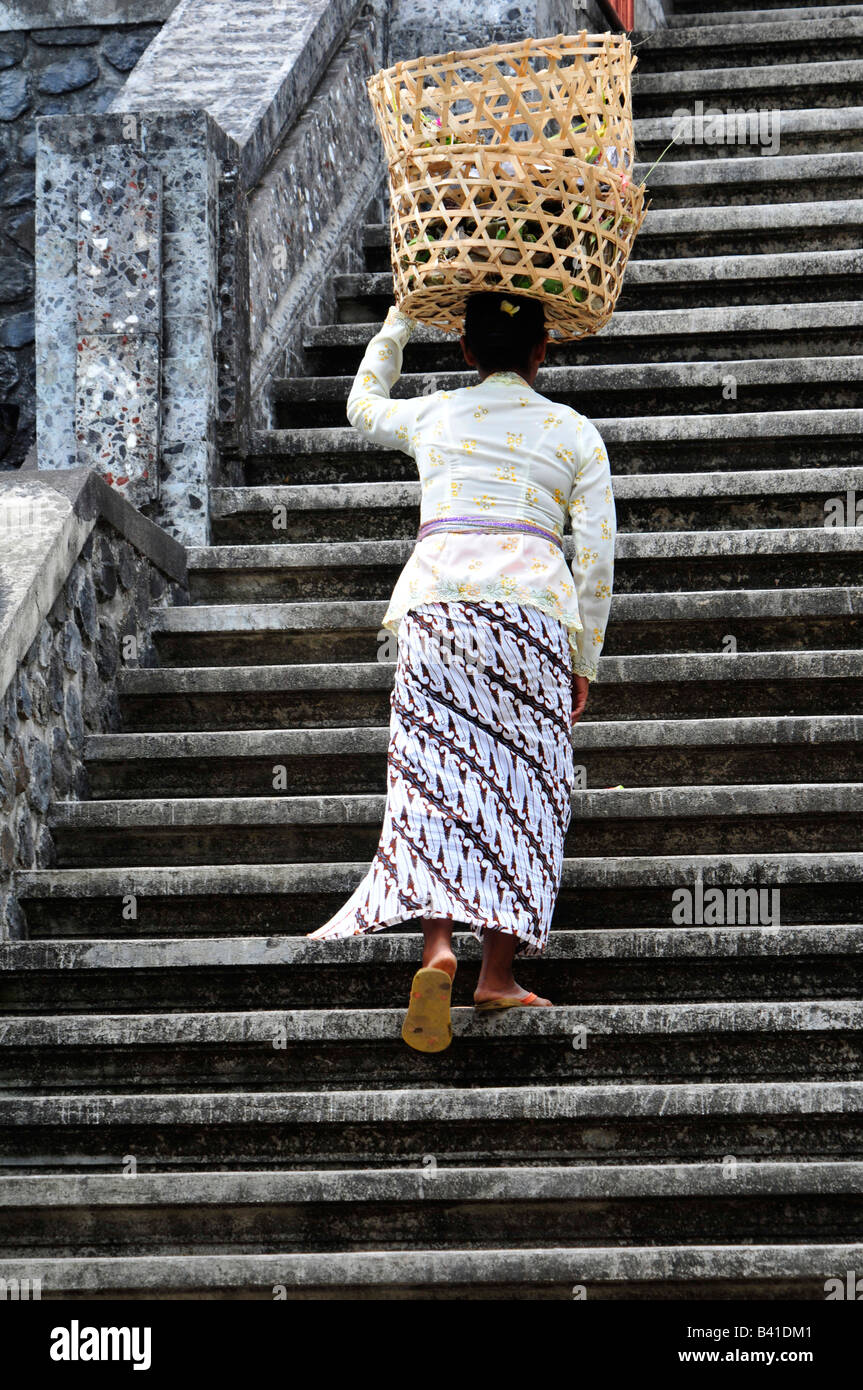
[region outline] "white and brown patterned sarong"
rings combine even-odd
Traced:
[[[544,951],[561,877],[565,835],[570,822],[573,767],[571,732],[571,662],[566,627],[540,609],[505,601],[427,603],[405,613],[399,626],[395,685],[391,698],[387,804],[378,849],[367,874],[347,902],[310,937],[321,940],[346,937],[421,918],[444,918],[467,924],[480,938],[486,928],[515,934],[518,953],[534,955]]]

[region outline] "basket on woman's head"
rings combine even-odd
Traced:
[[[631,73],[636,61],[628,39],[620,34],[589,35],[584,32],[402,62],[369,78],[368,89],[389,162],[391,250],[396,301],[412,317],[450,332],[462,328],[467,296],[480,291],[506,292],[542,301],[550,335],[563,341],[597,332],[611,317],[632,245],[646,211],[643,187],[632,184],[634,153],[630,97]]]

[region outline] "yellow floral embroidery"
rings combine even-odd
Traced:
[[[501,481],[511,482],[515,483],[517,479],[516,473],[513,464],[498,465],[496,469],[496,476]]]
[[[474,452],[477,447],[477,443],[476,439],[462,439],[460,446],[468,452]]]
[[[523,434],[517,433],[507,432],[507,443],[510,450],[514,450],[523,444],[524,438]]]
[[[598,552],[587,547],[583,547],[577,554],[578,562],[581,567],[585,568],[596,561],[598,557]]]
[[[561,422],[560,417],[554,415],[550,415],[545,417],[543,424],[543,429],[547,429],[557,427]]]
[[[611,540],[611,530],[607,519],[603,518],[601,522],[601,527],[600,527],[602,538],[606,540]]]
[[[558,446],[555,452],[556,457],[560,460],[569,463],[573,462],[574,458],[574,451],[564,446]]]
[[[613,495],[611,487],[607,486],[605,490],[605,501],[610,504],[613,500]]]
[[[512,536],[513,537],[507,537],[499,542],[499,548],[504,551],[515,551],[518,547],[519,542],[516,537]]]
[[[598,627],[593,627],[593,640],[595,645],[601,645],[604,640],[604,631]]]
[[[597,598],[611,598],[611,588],[606,584],[601,582],[597,584],[593,595]]]
[[[396,431],[396,437],[404,442],[408,442],[408,431],[406,425],[401,425]]]
[[[570,499],[569,507],[572,514],[580,517],[586,508],[586,504],[584,495],[578,495]]]
[[[454,498],[459,496],[463,486],[463,482],[452,480],[450,486],[451,490],[451,494]]]
[[[538,493],[535,487],[531,486],[528,486],[525,491],[525,500],[530,506],[534,506],[538,505]]]
[[[554,498],[558,505],[565,506],[566,504],[566,497],[562,490],[556,487],[553,494]]]
[[[378,355],[381,360],[385,360],[392,357],[392,350],[389,346],[385,344],[378,350]]]
[[[445,458],[440,452],[434,449],[429,449],[429,459],[433,467],[442,467],[445,463]]]
[[[530,567],[532,572],[546,574],[548,569],[547,564],[537,557],[533,561]]]
[[[483,406],[479,406],[473,413],[476,419],[481,420],[484,416],[488,414],[488,408]]]
[[[488,510],[495,506],[495,501],[487,493],[480,496],[474,495],[472,498],[473,503],[482,510]]]

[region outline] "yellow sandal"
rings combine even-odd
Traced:
[[[417,971],[413,979],[409,1005],[402,1029],[402,1039],[416,1051],[430,1053],[442,1051],[450,1045],[452,1038],[450,1010],[451,1002],[452,980],[446,971],[429,967],[424,967]]]

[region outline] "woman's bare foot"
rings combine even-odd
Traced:
[[[518,939],[512,934],[489,929],[483,935],[483,954],[478,983],[474,995],[475,1005],[494,999],[526,999],[531,992],[521,988],[514,979],[512,968]],[[531,1002],[530,1007],[551,1007],[551,1001],[536,996]]]
[[[457,969],[457,960],[452,950],[451,943],[453,923],[450,919],[424,919],[423,924],[424,944],[422,964],[424,968],[432,968],[444,970],[453,980]]]
[[[532,992],[524,990],[512,979],[510,984],[505,987],[497,988],[479,985],[474,993],[474,1004],[480,1004],[492,999],[527,999]],[[534,995],[531,999],[530,1007],[553,1007],[550,1000]]]

